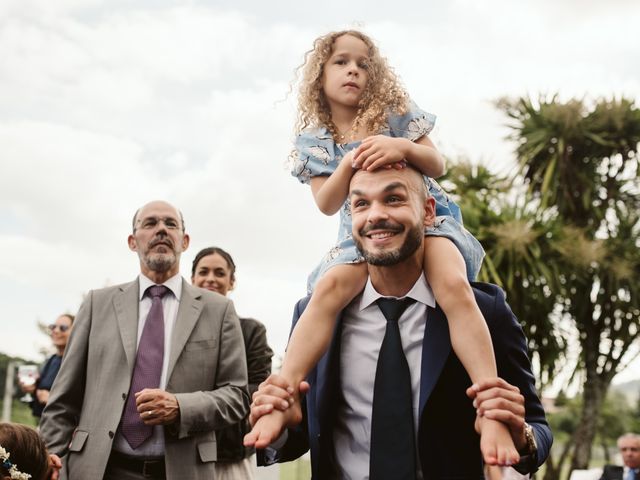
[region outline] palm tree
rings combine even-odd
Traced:
[[[525,181],[532,203],[537,205],[537,218],[555,218],[554,242],[548,246],[553,255],[534,258],[547,264],[541,270],[540,281],[548,282],[558,315],[571,321],[581,347],[578,367],[584,376],[582,411],[573,439],[572,469],[583,469],[588,467],[599,414],[612,378],[628,364],[630,347],[640,339],[640,301],[637,277],[640,270],[640,184],[638,177],[640,130],[640,111],[631,100],[624,99],[595,101],[573,100],[562,102],[556,97],[535,102],[530,99],[502,100],[497,104],[512,120],[513,138],[517,143],[518,176]],[[510,268],[534,272],[534,268],[527,264]],[[545,330],[554,332],[555,324]]]
[[[542,215],[531,197],[523,187],[522,182],[491,173],[484,165],[473,166],[468,160],[457,160],[449,169],[443,181],[447,189],[456,199],[464,213],[465,225],[480,241],[487,252],[478,279],[500,285],[505,290],[509,304],[520,321],[528,340],[528,346],[539,372],[537,376],[538,388],[542,390],[561,368],[565,347],[564,337],[547,319],[554,314],[555,303],[552,285],[558,274],[554,259],[558,254],[553,245],[558,230],[556,216]]]

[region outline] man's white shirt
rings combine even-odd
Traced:
[[[384,295],[379,294],[368,279],[365,289],[345,310],[342,320],[342,326],[340,356],[340,373],[342,398],[338,399],[338,408],[333,436],[339,479],[369,479],[371,417],[375,377],[378,357],[386,328],[386,320],[375,302]],[[434,294],[422,274],[409,292],[403,298],[408,297],[417,301],[406,309],[398,321],[403,349],[410,369],[413,399],[414,425],[417,433],[423,338],[424,338],[427,313],[427,306],[435,307]]]

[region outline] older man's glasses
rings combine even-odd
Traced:
[[[170,217],[161,218],[155,217],[147,217],[142,219],[138,220],[139,228],[147,230],[154,229],[160,222],[164,223],[165,227],[170,230],[175,230],[180,228],[180,224],[178,220],[174,218]]]
[[[51,324],[47,326],[48,330],[52,333],[57,329],[62,333],[63,333],[67,332],[70,328],[70,326],[64,325]]]

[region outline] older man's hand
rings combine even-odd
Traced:
[[[143,389],[135,394],[137,410],[146,425],[168,425],[177,421],[180,412],[179,405],[176,398],[173,394],[160,389]]]

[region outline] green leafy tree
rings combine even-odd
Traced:
[[[464,213],[465,226],[477,237],[485,248],[486,254],[478,279],[495,283],[503,287],[507,295],[508,302],[521,323],[529,342],[528,346],[539,371],[537,379],[539,389],[543,389],[563,365],[562,359],[566,346],[559,329],[548,321],[555,308],[555,299],[550,285],[558,275],[554,262],[548,260],[557,253],[553,247],[554,233],[557,229],[555,217],[541,214],[535,202],[520,183],[492,173],[484,165],[477,166],[463,160],[452,164],[443,182],[448,191],[454,195]]]
[[[579,429],[580,416],[583,406],[583,399],[579,396],[570,399],[563,395],[563,400],[560,405],[556,402],[557,411],[548,415],[548,419],[555,436],[554,454],[549,457],[546,466],[544,480],[554,480],[559,478],[562,471],[567,471],[566,466],[569,457],[575,449],[575,432]],[[596,443],[602,447],[604,463],[612,463],[610,453],[616,451],[616,444],[618,437],[629,430],[629,426],[633,424],[635,413],[626,396],[619,392],[609,392],[604,401],[596,425]]]
[[[545,332],[556,331],[559,325],[569,323],[576,332],[581,349],[578,367],[584,377],[579,421],[572,438],[574,446],[571,469],[583,469],[588,467],[602,406],[612,378],[628,364],[631,346],[639,340],[640,301],[637,275],[640,270],[640,185],[638,179],[638,147],[640,140],[640,112],[629,99],[601,100],[592,103],[581,100],[562,102],[556,97],[535,102],[530,99],[502,100],[498,104],[512,120],[513,138],[517,142],[518,176],[524,180],[531,204],[536,206],[538,220],[555,219],[552,224],[542,223],[541,228],[551,227],[551,242],[542,250],[545,254],[534,259],[545,263],[537,279],[549,288],[556,315],[547,317],[552,324]],[[533,266],[526,264],[509,267],[514,270],[533,271]],[[536,236],[536,243],[547,236]]]

